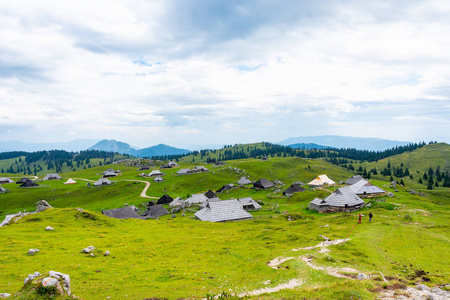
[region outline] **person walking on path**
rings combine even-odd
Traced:
[[[360,212],[359,215],[358,224],[362,223],[361,222],[362,216]]]
[[[371,222],[371,220],[373,216],[373,215],[370,211],[368,217],[369,215],[369,222]]]

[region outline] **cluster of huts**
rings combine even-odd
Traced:
[[[174,161],[169,161],[168,163],[161,166],[160,169],[169,169],[174,168],[180,166]]]
[[[143,173],[140,175],[143,177],[148,177],[153,178],[153,181],[156,182],[164,182],[164,180],[163,176],[165,176],[167,175],[159,170],[154,170],[147,174]]]
[[[136,208],[126,207],[110,210],[104,210],[102,213],[110,217],[123,219],[128,218],[137,218],[141,219],[156,218],[170,213],[163,205],[169,205],[170,209],[178,211],[187,207],[197,206],[201,209],[194,214],[200,221],[221,222],[245,220],[253,219],[253,216],[247,211],[252,210],[259,210],[262,206],[250,197],[226,200],[220,200],[213,191],[209,190],[205,193],[195,194],[184,200],[179,197],[174,199],[165,193],[161,198],[157,200],[156,204],[151,201],[147,203],[147,209],[139,215]]]
[[[178,172],[177,170],[177,175],[185,175],[197,173],[204,173],[209,171],[208,169],[203,166],[197,166],[191,169],[187,168],[183,169],[180,169]]]
[[[373,185],[368,181],[359,175],[357,175],[350,178],[346,181],[346,186],[336,189],[331,195],[324,199],[317,198],[310,202],[309,208],[321,212],[350,212],[357,211],[366,205],[362,198],[375,197],[385,195],[385,191]]]

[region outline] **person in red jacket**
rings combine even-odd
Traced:
[[[360,212],[359,214],[359,218],[358,223],[361,223],[362,216]]]

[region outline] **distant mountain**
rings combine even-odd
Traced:
[[[289,147],[297,149],[307,149],[305,150],[314,149],[326,149],[331,147],[329,146],[324,146],[313,143],[298,143],[294,144],[290,144]]]
[[[185,154],[190,152],[190,150],[177,148],[162,144],[157,145],[141,149],[137,149],[129,145],[129,144],[114,140],[106,140],[106,139],[97,143],[87,150],[99,150],[104,151],[117,152],[123,154],[127,154],[139,157],[147,157],[168,155],[172,155]]]
[[[396,146],[403,146],[409,144],[410,142],[388,140],[376,138],[362,138],[345,136],[329,135],[325,135],[323,136],[314,136],[296,137],[292,137],[280,142],[279,144],[284,145],[290,145],[300,143],[314,143],[320,145],[338,148],[353,148],[361,150],[381,151],[392,148]]]
[[[71,152],[85,150],[93,144],[99,141],[98,139],[78,139],[67,142],[57,143],[28,143],[17,141],[0,141],[0,152],[21,151],[32,152],[36,151],[51,150],[63,150]]]
[[[88,150],[97,150],[110,152],[114,152],[124,154],[128,154],[133,155],[132,152],[137,150],[133,148],[129,145],[129,144],[114,140],[115,139],[109,140],[104,139],[100,141],[94,145],[88,148]]]
[[[190,152],[190,150],[185,149],[181,149],[173,147],[164,144],[160,144],[146,148],[134,151],[135,154],[131,155],[142,157],[162,156],[163,155],[175,155],[186,154]]]

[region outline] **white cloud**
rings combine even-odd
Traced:
[[[85,1],[18,1],[0,3],[0,106],[0,126],[20,125],[22,129],[4,131],[3,139],[37,140],[61,140],[90,137],[114,138],[140,146],[162,142],[175,145],[200,144],[206,139],[211,143],[229,143],[262,140],[276,141],[292,136],[319,134],[347,134],[350,129],[356,135],[403,139],[403,134],[384,125],[393,120],[398,128],[416,128],[409,116],[417,119],[420,113],[422,130],[410,130],[409,139],[424,139],[431,130],[437,135],[448,136],[450,70],[448,54],[450,50],[450,21],[444,17],[450,8],[447,2],[409,1],[396,4],[388,1],[329,2],[318,7],[313,1],[300,2],[287,0],[275,6],[250,2],[237,6],[219,1],[196,2],[160,1],[98,1],[94,3]],[[440,129],[435,120],[443,120]]]

